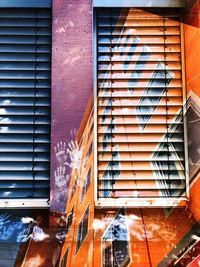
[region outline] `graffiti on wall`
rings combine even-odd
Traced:
[[[71,139],[68,141],[62,141],[58,142],[56,146],[54,147],[54,151],[56,158],[56,168],[54,172],[54,179],[55,183],[53,192],[51,192],[51,196],[52,210],[61,211],[59,212],[64,212],[66,207],[66,203],[69,195],[69,188],[70,180],[72,169],[76,170],[78,174],[79,173],[80,173],[82,154],[82,150],[79,145],[75,140],[76,134],[77,133],[75,129],[71,131]]]
[[[107,230],[103,236],[102,239],[103,249],[102,254],[103,252],[103,264],[105,267],[116,266],[127,266],[130,262],[130,253],[129,242],[130,240],[128,226],[126,219],[124,215],[123,211],[120,211],[111,223]]]
[[[0,216],[0,241],[3,241],[20,242],[24,241],[24,238],[28,236],[30,232],[30,230],[23,222],[21,218],[13,217],[11,215],[4,213],[3,212]]]

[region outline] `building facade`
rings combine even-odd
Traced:
[[[1,2],[0,21],[2,27],[0,51],[1,119],[1,166],[0,173],[1,181],[0,250],[2,266],[58,266],[62,267],[77,266],[114,267],[121,266],[147,267],[198,266],[200,246],[199,153],[199,85],[199,1],[166,0],[140,1],[135,0],[125,1],[89,0],[75,1],[53,0],[29,1],[11,1]]]

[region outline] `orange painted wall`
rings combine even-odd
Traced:
[[[77,136],[79,144],[80,158],[80,165],[77,166],[72,170],[70,186],[69,187],[69,197],[66,206],[66,218],[68,218],[71,211],[74,206],[74,214],[72,223],[67,233],[64,245],[61,252],[60,265],[66,250],[68,249],[68,256],[67,267],[74,267],[78,266],[83,267],[87,265],[87,267],[93,267],[93,231],[94,211],[94,207],[93,180],[94,182],[93,173],[93,149],[91,149],[91,145],[93,145],[93,114],[91,111],[91,103],[89,102],[87,109]],[[77,241],[77,235],[79,226],[85,212],[89,205],[89,212],[88,229],[87,234],[85,238],[78,251],[76,251]],[[86,177],[91,167],[90,183],[87,191],[83,194],[84,181]],[[77,182],[76,190],[72,189]],[[75,192],[72,194],[73,190]]]
[[[71,181],[69,191],[69,198],[66,207],[66,216],[68,217],[74,206],[74,218],[67,234],[66,239],[62,248],[60,260],[60,265],[67,248],[68,250],[68,259],[66,267],[84,266],[95,267],[102,267],[103,253],[102,238],[104,234],[110,226],[112,221],[118,213],[118,209],[94,209],[93,172],[91,176],[91,183],[82,201],[81,197],[85,175],[93,164],[93,153],[87,159],[87,153],[93,138],[92,134],[88,136],[93,123],[93,119],[88,118],[86,125],[79,142],[82,153],[81,169],[72,171]],[[192,227],[194,222],[183,209],[173,209],[168,213],[163,209],[140,209],[128,208],[125,216],[128,223],[128,231],[130,235],[129,247],[130,251],[130,262],[128,266],[140,267],[143,266],[147,267],[151,266],[156,267],[163,259],[180,241],[183,237]],[[88,232],[85,239],[77,253],[76,250],[78,226],[88,205],[90,205]],[[71,194],[75,179],[78,179],[77,189],[71,199]],[[150,262],[149,257],[148,252],[150,255]]]
[[[188,100],[191,96],[191,95],[195,96],[196,102],[196,109],[198,109],[200,98],[200,36],[200,5],[199,1],[195,1],[193,5],[184,12],[184,25],[185,59],[186,87]],[[190,194],[191,194],[191,201],[188,203],[192,213],[198,222],[200,219],[200,197],[199,199],[200,191],[200,177],[198,167],[200,170],[200,166],[196,166],[197,171],[194,175],[191,170],[195,166],[191,166],[190,167],[190,179],[192,179]],[[188,147],[189,151],[189,155],[194,153],[193,149],[197,150],[195,153],[199,154],[199,160],[200,158],[200,147],[200,143],[197,141],[199,138],[198,132],[200,128],[200,121],[193,122],[190,120],[188,120],[188,133],[189,145]],[[196,137],[196,144],[194,142]],[[191,159],[190,161],[190,166],[191,164]]]
[[[196,1],[190,9],[185,10],[184,17],[184,25],[185,47],[185,62],[186,80],[186,84],[187,92],[188,94],[190,90],[193,90],[199,97],[200,95],[200,90],[199,86],[200,76],[200,66],[199,62],[200,58],[200,45],[199,47],[200,39],[200,16],[199,18],[200,12],[200,5],[199,1]]]
[[[189,219],[187,215],[183,209],[174,209],[170,215],[166,216],[164,209],[136,209],[132,208],[126,210],[126,214],[125,216],[128,223],[128,227],[130,238],[129,246],[130,248],[130,258],[131,260],[128,266],[133,267],[142,267],[157,266],[162,260],[175,246],[182,238],[192,227],[193,221]],[[102,245],[101,243],[102,237],[112,220],[118,212],[118,210],[107,209],[103,210],[95,210],[94,249],[94,267],[102,267]],[[150,261],[148,257],[148,252],[150,255]],[[98,226],[98,221],[99,223],[99,229]]]
[[[82,267],[89,266],[98,267],[102,266],[102,237],[108,227],[116,215],[118,211],[111,209],[94,209],[93,174],[92,170],[91,183],[82,202],[81,197],[83,182],[85,175],[93,163],[93,155],[87,158],[88,149],[93,141],[92,134],[88,137],[92,123],[92,119],[85,119],[89,114],[86,112],[81,128],[82,135],[79,131],[80,143],[82,139],[81,151],[83,152],[81,166],[85,166],[86,170],[82,169],[78,171],[78,187],[72,199],[69,197],[66,207],[66,213],[68,217],[73,205],[74,207],[75,215],[71,226],[68,232],[61,254],[61,261],[67,248],[69,248],[67,267],[71,266],[73,267],[78,266]],[[129,266],[142,267],[157,266],[165,257],[171,251],[179,244],[185,234],[189,232],[195,222],[184,209],[174,209],[167,214],[165,209],[129,209],[126,210],[126,216],[131,224],[128,227],[130,235],[130,256],[131,260]],[[189,98],[193,93],[200,98],[200,91],[199,87],[200,77],[200,45],[199,17],[200,5],[197,0],[190,9],[184,11],[184,28],[185,58],[185,66],[187,97]],[[191,200],[189,203],[190,210],[196,220],[200,220],[200,177],[196,174],[192,179],[191,188]],[[77,233],[79,224],[84,213],[88,205],[90,205],[88,232],[86,237],[77,253],[76,252]],[[69,191],[70,196],[76,177],[76,170],[73,170]],[[188,135],[190,139],[192,125],[188,121]],[[189,145],[189,151],[193,148]]]

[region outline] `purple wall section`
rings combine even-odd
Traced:
[[[52,118],[51,141],[51,211],[64,211],[67,194],[67,186],[69,182],[69,176],[71,161],[69,150],[73,150],[71,141],[74,139],[74,131],[78,129],[88,101],[92,91],[92,4],[91,0],[53,0],[53,7],[52,52]]]

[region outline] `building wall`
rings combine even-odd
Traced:
[[[51,210],[58,211],[64,211],[67,197],[67,187],[70,182],[61,187],[59,183],[54,181],[60,179],[59,174],[58,167],[62,167],[62,173],[68,181],[69,179],[70,166],[71,161],[69,153],[67,158],[61,156],[66,152],[67,148],[70,150],[70,142],[74,139],[75,133],[78,129],[92,91],[92,7],[91,0],[76,0],[78,1],[53,0],[53,32],[52,45],[53,49],[52,54],[52,108],[51,157]],[[69,163],[65,165],[65,170],[63,167],[63,161]]]
[[[82,136],[79,141],[79,150],[81,153],[81,163],[77,168],[77,166],[72,170],[69,188],[69,195],[66,206],[66,220],[67,226],[66,237],[64,245],[62,249],[61,258],[61,262],[63,257],[66,250],[68,249],[68,262],[67,266],[86,266],[84,265],[86,262],[88,267],[93,266],[93,233],[94,211],[94,198],[93,189],[94,185],[93,183],[94,179],[93,168],[93,150],[91,149],[93,144],[93,112],[88,117],[86,113],[88,119],[83,131]],[[77,251],[77,243],[80,238],[80,234],[78,234],[80,224],[85,212],[89,206],[88,227],[84,224],[85,228],[81,230],[81,235],[85,230],[87,233],[79,249]],[[70,227],[68,223],[70,215],[71,217]],[[72,210],[74,211],[72,216]]]
[[[191,200],[188,204],[189,209],[174,209],[169,212],[163,209],[127,209],[124,216],[130,237],[128,242],[130,258],[130,266],[174,266],[173,261],[179,257],[181,252],[192,240],[192,234],[198,234],[198,230],[194,227],[196,222],[191,215],[198,221],[200,217],[199,201],[200,181],[198,173],[198,162],[199,144],[194,133],[199,131],[198,123],[194,114],[194,110],[198,112],[198,104],[200,93],[198,86],[199,75],[200,71],[199,60],[199,3],[197,2],[184,12],[184,20],[185,64],[187,99],[186,108],[192,107],[188,116],[188,146],[190,170],[190,176]],[[70,3],[63,4],[61,9],[61,1],[54,1],[55,8],[54,27],[55,34],[53,42],[55,43],[53,61],[55,66],[53,72],[53,92],[56,96],[53,99],[53,107],[60,103],[59,108],[54,110],[52,116],[53,125],[52,130],[53,143],[52,148],[52,176],[59,166],[63,167],[68,159],[62,157],[67,150],[61,141],[64,142],[66,137],[73,140],[70,130],[78,128],[88,100],[92,92],[92,64],[90,61],[92,56],[91,45],[92,26],[84,23],[88,20],[91,24],[92,16],[90,3],[85,4],[88,12],[83,13],[76,25],[83,23],[81,27],[84,30],[88,29],[88,39],[90,38],[90,46],[88,41],[79,39],[87,44],[85,48],[88,52],[87,56],[80,57],[80,60],[84,60],[87,67],[83,72],[88,81],[81,83],[77,77],[80,72],[80,62],[75,55],[65,52],[63,47],[67,34],[71,33],[70,40],[70,44],[66,43],[66,49],[71,50],[70,45],[73,40],[76,45],[78,37],[84,38],[80,32],[71,30],[67,27],[61,26],[63,18],[67,18],[67,9],[74,7],[74,15],[81,6],[79,2],[70,4]],[[61,261],[67,248],[69,249],[67,266],[102,266],[102,258],[103,238],[111,226],[114,218],[118,216],[119,210],[107,209],[94,209],[93,198],[93,183],[90,184],[84,201],[80,204],[81,193],[85,176],[82,172],[78,177],[78,188],[75,193],[73,199],[68,198],[66,208],[66,219],[70,215],[73,205],[75,206],[75,215],[65,240],[60,257]],[[78,226],[88,204],[90,204],[90,211],[88,229],[88,233],[78,253],[76,253],[76,247]],[[80,167],[84,165],[84,157],[91,141],[92,140],[87,138],[88,132],[88,124],[82,123],[80,128],[85,129],[81,135],[85,142],[81,150],[81,162]],[[75,179],[75,168],[71,168],[73,169],[70,181],[66,186],[64,192],[61,196],[70,195]],[[55,201],[53,191],[52,193],[52,210],[63,210],[65,202],[61,206],[61,200]],[[63,68],[61,67],[65,54],[68,62],[72,61],[72,70],[69,63]],[[76,102],[72,105],[73,101],[67,99],[69,91],[76,97]],[[88,121],[89,114],[87,110],[83,119],[84,123]],[[84,89],[88,94],[83,98],[81,103],[81,95]],[[72,73],[73,79],[67,77],[68,73]],[[92,164],[92,158],[91,158],[87,164]],[[80,43],[79,48],[83,47],[83,43]],[[58,49],[62,47],[62,52]],[[61,55],[57,58],[57,53]],[[82,138],[77,138],[80,142]],[[179,265],[183,267],[187,265]]]
[[[130,240],[127,242],[130,260],[130,264],[125,266],[137,267],[146,266],[144,267],[157,266],[170,251],[174,249],[178,242],[183,238],[184,234],[190,230],[192,226],[192,220],[189,220],[187,214],[181,209],[174,209],[172,213],[167,217],[163,209],[138,209],[133,208],[125,210],[124,218],[125,222],[122,227],[121,231],[126,223],[128,233]],[[94,267],[101,267],[105,261],[103,257],[103,237],[110,227],[121,223],[118,220],[112,223],[113,219],[117,216],[119,210],[105,209],[107,210],[95,210],[95,221],[99,222],[99,225],[95,222],[94,237]],[[167,266],[166,264],[161,266]]]
[[[200,221],[200,201],[198,196],[200,195],[200,172],[199,174],[200,166],[200,143],[199,139],[200,127],[200,91],[199,87],[200,81],[200,45],[199,47],[200,39],[200,17],[199,19],[200,6],[199,1],[194,1],[190,8],[185,10],[184,15],[184,24],[185,46],[185,67],[186,79],[187,101],[188,99],[187,105],[188,113],[187,111],[188,119],[188,142],[189,158],[190,174],[189,172],[190,180],[190,186],[191,200],[189,204],[190,209],[196,220]],[[193,111],[191,113],[191,105]]]
[[[104,252],[110,243],[109,236],[105,237],[110,230],[116,237],[116,239],[120,240],[126,237],[126,244],[122,244],[122,247],[119,246],[117,253],[119,254],[121,249],[127,245],[127,256],[130,266],[138,267],[143,266],[167,266],[173,261],[175,256],[177,257],[183,248],[191,242],[191,235],[184,240],[184,235],[192,230],[195,223],[194,218],[189,218],[188,213],[183,209],[173,209],[169,210],[162,208],[151,208],[147,209],[143,208],[131,208],[125,209],[123,214],[120,208],[120,200],[118,209],[106,208],[102,208],[95,209],[94,204],[94,196],[93,171],[91,177],[91,181],[84,198],[82,200],[82,194],[84,185],[84,181],[88,172],[89,168],[93,166],[93,153],[88,157],[88,151],[92,141],[92,134],[90,130],[93,123],[91,120],[92,116],[90,115],[79,143],[79,147],[82,152],[81,164],[79,169],[73,169],[69,189],[69,196],[66,207],[66,221],[67,221],[74,206],[74,214],[72,223],[67,233],[61,253],[60,264],[68,248],[68,254],[67,267],[72,266],[90,266],[101,267],[104,261]],[[78,230],[81,220],[88,205],[90,206],[89,220],[86,237],[83,242],[77,253],[76,248],[78,240]],[[78,182],[72,198],[71,195],[76,179]],[[173,251],[177,246],[177,251]],[[163,259],[167,261],[162,263]]]

